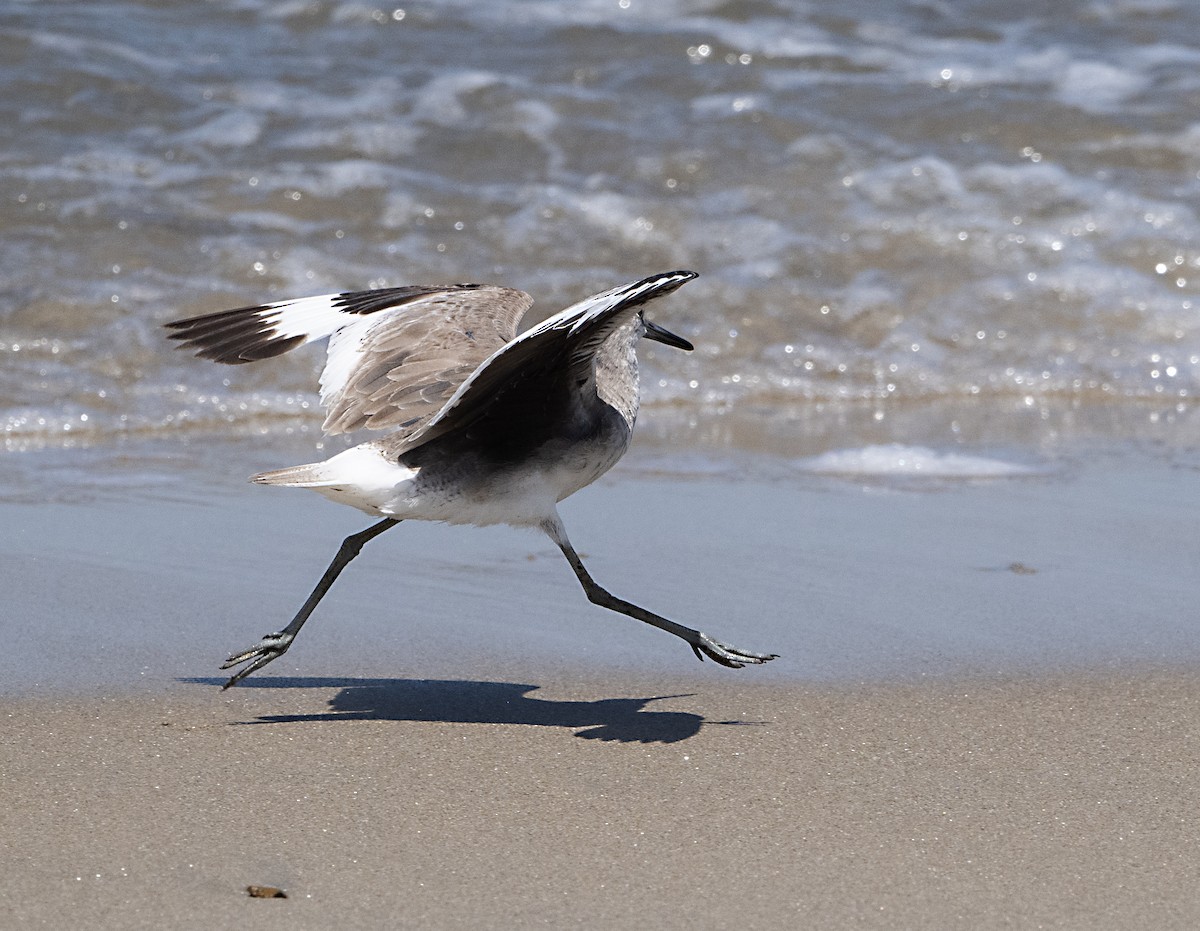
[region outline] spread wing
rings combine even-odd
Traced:
[[[510,407],[542,406],[554,400],[550,397],[594,377],[594,358],[601,345],[645,303],[670,293],[697,275],[692,271],[676,271],[659,274],[597,294],[561,311],[497,349],[461,383],[432,418],[401,437],[387,439],[389,450],[399,453],[473,423],[488,412],[504,408],[507,418],[523,418],[525,412]]]
[[[170,335],[201,357],[228,364],[240,364],[276,356],[306,343],[330,337],[327,360],[321,375],[321,399],[328,411],[324,429],[331,434],[361,429],[396,429],[409,436],[431,420],[479,365],[515,337],[518,322],[533,301],[526,293],[496,286],[467,284],[437,287],[414,286],[318,296],[235,309],[169,323]]]

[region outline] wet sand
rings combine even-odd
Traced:
[[[372,542],[338,580],[288,654],[268,667],[273,675],[470,678],[486,675],[580,669],[648,676],[694,674],[703,683],[865,682],[1103,668],[1113,664],[1200,663],[1194,604],[1200,549],[1192,503],[1200,500],[1200,466],[1129,456],[1004,480],[895,483],[804,475],[778,459],[773,467],[720,463],[687,475],[657,473],[637,452],[615,472],[561,504],[568,531],[593,575],[616,594],[738,646],[782,655],[768,666],[735,673],[696,663],[689,648],[668,635],[588,604],[558,549],[540,532],[498,527],[480,529],[405,522]],[[302,490],[252,487],[243,476],[289,458],[269,451],[253,462],[212,462],[207,475],[179,463],[163,474],[74,492],[71,475],[41,474],[42,486],[75,493],[64,501],[0,500],[0,582],[5,596],[0,694],[69,688],[118,689],[216,674],[219,661],[287,623],[346,535],[364,529],[370,518]]]
[[[288,655],[232,692],[219,693],[218,660],[286,621],[340,540],[363,521],[310,495],[276,496],[214,480],[132,495],[123,487],[63,502],[1,504],[0,579],[6,594],[0,740],[0,926],[7,927],[590,927],[1193,927],[1200,918],[1200,787],[1196,781],[1200,696],[1193,601],[1198,548],[1189,511],[1200,472],[1167,463],[1126,460],[1023,480],[903,489],[796,477],[656,476],[644,470],[606,480],[563,507],[569,529],[595,574],[619,593],[749,648],[778,650],[783,656],[766,668],[730,671],[697,662],[672,638],[587,605],[547,540],[513,531],[404,526],[379,539],[345,575]],[[251,900],[250,884],[284,888],[287,900]]]

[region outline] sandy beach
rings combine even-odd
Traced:
[[[7,594],[0,755],[0,925],[7,927],[631,927],[1192,927],[1200,917],[1197,762],[1200,692],[1190,595],[1198,552],[1181,500],[1193,500],[1200,475],[1185,463],[1130,457],[1013,481],[943,483],[908,489],[805,476],[657,475],[634,455],[630,469],[567,502],[563,514],[594,572],[621,592],[746,646],[783,654],[772,666],[735,672],[700,663],[669,637],[587,605],[545,540],[516,531],[404,526],[363,553],[286,656],[233,691],[220,693],[219,659],[284,621],[357,516],[308,495],[273,495],[210,475],[136,496],[121,486],[41,504],[10,494],[0,565]],[[281,887],[288,899],[252,900],[248,885]]]
[[[211,687],[119,698],[30,699],[6,703],[3,911],[5,927],[181,928],[476,927],[1194,927],[1200,916],[1200,790],[1196,784],[1200,680],[1182,671],[868,687],[767,687],[606,677],[587,681],[275,680],[266,675],[224,696]],[[252,884],[282,887],[288,900],[252,900],[244,890]]]

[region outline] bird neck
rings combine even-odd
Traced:
[[[635,348],[638,336],[633,322],[618,328],[601,346],[594,357],[596,390],[600,399],[618,411],[632,430],[637,415],[639,403],[639,371]]]

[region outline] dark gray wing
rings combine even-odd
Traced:
[[[601,345],[646,302],[668,294],[697,275],[689,270],[658,274],[593,296],[555,314],[494,352],[452,392],[444,406],[423,425],[387,442],[390,453],[398,454],[470,424],[506,404],[520,409],[505,410],[504,417],[534,420],[556,405],[565,404],[582,383],[593,378],[595,356]]]

